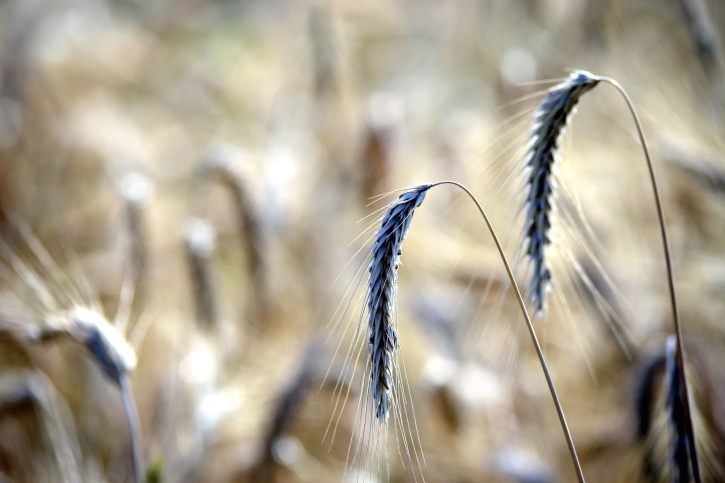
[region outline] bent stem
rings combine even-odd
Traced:
[[[472,200],[476,205],[490,232],[500,255],[515,293],[529,332],[543,370],[567,443],[570,454],[574,464],[577,477],[580,483],[584,483],[585,480],[571,434],[559,399],[552,379],[542,350],[534,329],[533,324],[526,308],[526,306],[511,269],[495,231],[486,214],[483,208],[476,198],[466,187],[459,183],[454,181],[441,181],[431,185],[431,188],[438,185],[449,184],[457,187],[463,190]]]
[[[608,83],[617,89],[624,99],[633,117],[644,152],[655,199],[665,257],[668,285],[677,343],[677,360],[679,367],[679,377],[681,381],[686,423],[686,430],[694,481],[700,483],[701,479],[695,439],[694,427],[691,414],[689,392],[685,367],[683,339],[675,289],[670,247],[669,242],[659,188],[649,150],[639,117],[629,96],[624,89],[616,80],[606,77],[598,77],[599,80]]]
[[[127,375],[123,375],[119,381],[122,404],[127,421],[133,461],[133,475],[135,483],[140,483],[145,481],[141,451],[140,432],[138,416],[132,393],[130,381]]]

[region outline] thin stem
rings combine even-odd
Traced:
[[[145,481],[145,477],[141,452],[140,427],[138,415],[133,397],[130,381],[128,375],[124,375],[120,377],[119,382],[122,403],[127,422],[133,461],[133,479],[135,483],[141,483]]]
[[[674,322],[677,344],[677,358],[679,366],[679,376],[681,380],[685,410],[686,426],[693,476],[697,483],[701,482],[699,463],[696,446],[694,428],[691,414],[689,392],[685,367],[683,339],[675,289],[670,247],[669,242],[659,188],[649,150],[639,117],[629,96],[624,89],[616,80],[605,77],[598,77],[599,81],[607,82],[616,88],[624,98],[633,117],[644,152],[654,195],[660,227],[664,250],[670,299]]]
[[[456,186],[463,190],[473,201],[476,205],[481,215],[485,221],[495,243],[502,260],[515,293],[533,343],[543,370],[567,443],[575,468],[576,474],[579,482],[584,483],[585,480],[571,434],[559,399],[544,356],[524,301],[501,245],[493,227],[483,208],[476,198],[466,187],[459,183],[454,181],[441,181],[431,185],[431,188],[438,185],[448,184]]]

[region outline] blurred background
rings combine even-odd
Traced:
[[[671,239],[705,480],[725,482],[725,329],[725,169],[723,135],[725,104],[720,33],[725,25],[725,4],[716,0],[468,0],[453,1],[7,0],[0,2],[0,315],[0,481],[132,481],[132,453],[119,390],[82,346],[66,341],[39,343],[26,337],[30,326],[47,326],[75,305],[94,304],[136,350],[137,364],[129,378],[140,421],[141,454],[147,481],[264,482],[415,481],[391,426],[384,472],[352,461],[364,361],[344,365],[364,300],[350,290],[367,271],[355,271],[371,241],[364,230],[391,197],[370,205],[370,197],[403,187],[450,178],[464,183],[478,196],[516,260],[517,216],[522,205],[522,162],[536,105],[551,87],[578,68],[613,77],[627,89],[640,113],[660,178]],[[561,214],[555,226],[553,292],[547,317],[537,325],[588,481],[670,481],[670,446],[664,404],[664,350],[672,326],[661,243],[644,160],[628,110],[615,90],[603,84],[583,98],[563,144]],[[413,438],[427,460],[422,473],[429,482],[548,482],[576,480],[564,438],[530,340],[521,337],[521,323],[500,262],[474,206],[451,187],[437,187],[418,210],[403,251],[398,294],[399,335],[418,435]]]

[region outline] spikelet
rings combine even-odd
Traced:
[[[526,185],[524,234],[526,245],[526,255],[532,266],[529,291],[529,299],[538,315],[545,311],[546,294],[552,278],[546,252],[551,243],[552,212],[554,203],[554,166],[560,155],[560,146],[568,120],[573,113],[581,96],[596,86],[600,80],[586,71],[575,71],[571,76],[551,90],[537,110],[531,136],[531,140],[525,163],[527,174]]]

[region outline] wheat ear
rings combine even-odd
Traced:
[[[677,342],[675,336],[669,336],[666,343],[666,352],[667,406],[669,418],[673,431],[672,451],[671,456],[673,477],[673,481],[686,483],[690,481],[689,454],[689,445],[686,427],[686,421],[681,382],[676,354]]]
[[[551,275],[546,253],[551,243],[550,230],[552,226],[553,209],[555,200],[554,179],[555,164],[560,157],[560,146],[569,119],[575,111],[580,97],[595,86],[600,81],[585,71],[576,71],[562,83],[552,88],[537,110],[531,134],[531,140],[525,163],[527,172],[527,191],[524,205],[525,213],[524,232],[526,247],[526,254],[532,265],[529,293],[529,301],[534,304],[535,314],[541,314],[545,311],[546,294],[550,285]]]
[[[410,226],[414,210],[420,206],[430,185],[421,185],[401,195],[391,203],[382,218],[380,227],[375,234],[369,267],[369,277],[367,298],[369,343],[368,348],[371,363],[370,382],[376,417],[379,421],[386,421],[392,401],[394,354],[398,347],[398,343],[394,315],[397,290],[397,277],[403,241]]]
[[[120,192],[125,205],[126,217],[126,222],[129,238],[128,254],[134,289],[134,304],[138,307],[142,307],[146,301],[138,298],[145,298],[148,269],[148,236],[146,224],[146,208],[152,189],[151,182],[141,174],[136,172],[130,172],[123,177],[120,184]]]
[[[135,367],[137,360],[134,349],[126,340],[121,333],[102,316],[95,311],[82,306],[75,306],[66,315],[59,320],[59,324],[52,324],[47,327],[30,327],[27,332],[28,339],[37,342],[47,342],[65,338],[70,338],[85,347],[91,354],[102,371],[119,389],[128,427],[133,464],[133,481],[138,483],[144,481],[141,451],[140,431],[137,412],[131,390],[129,376]]]
[[[211,268],[211,257],[214,251],[216,242],[216,233],[213,227],[203,219],[193,218],[187,221],[184,232],[186,249],[191,278],[193,284],[197,318],[203,330],[213,330],[218,328],[219,314],[218,306],[213,285],[213,276]]]
[[[137,412],[131,388],[129,375],[136,365],[136,357],[135,352],[122,335],[103,317],[93,311],[80,307],[75,307],[71,312],[70,316],[75,325],[70,331],[92,354],[103,371],[119,388],[123,407],[127,422],[133,461],[133,474],[135,483],[144,481],[144,474],[141,450],[140,431]]]
[[[271,300],[267,255],[268,245],[266,239],[265,224],[252,191],[253,183],[245,169],[246,168],[237,161],[245,156],[233,148],[222,147],[211,151],[203,160],[199,181],[209,182],[216,179],[231,195],[236,213],[238,228],[241,239],[241,244],[245,252],[254,291],[253,305],[255,309],[255,316],[263,320],[269,315]]]
[[[685,427],[687,433],[689,449],[689,455],[692,467],[693,477],[697,483],[701,483],[701,480],[694,428],[692,421],[691,408],[684,356],[683,339],[675,288],[671,253],[659,187],[648,147],[639,117],[629,96],[621,85],[615,79],[594,76],[600,81],[608,83],[617,89],[624,99],[633,118],[646,160],[659,222],[665,260],[669,293],[675,331],[677,363],[679,375],[681,382],[684,411]]]
[[[402,243],[410,226],[414,210],[421,205],[428,190],[435,186],[446,184],[454,185],[466,192],[476,205],[494,240],[516,295],[534,345],[552,396],[575,468],[579,483],[585,481],[570,431],[544,356],[524,301],[502,247],[485,211],[473,194],[463,185],[454,181],[443,181],[432,184],[425,184],[408,190],[391,203],[382,218],[380,227],[375,235],[369,269],[370,275],[368,286],[367,302],[369,314],[368,336],[369,342],[368,350],[371,357],[371,372],[370,381],[376,416],[379,421],[386,419],[392,402],[392,371],[394,354],[398,347],[397,335],[394,324],[395,299],[397,294],[397,272],[400,262]]]
[[[144,480],[138,419],[128,379],[137,362],[136,352],[118,327],[127,324],[127,313],[121,317],[121,309],[117,312],[114,326],[103,314],[97,301],[79,302],[84,299],[81,291],[53,260],[50,254],[19,219],[14,219],[15,224],[31,250],[50,278],[51,283],[47,284],[41,280],[41,274],[13,253],[9,246],[0,239],[0,252],[7,258],[12,269],[34,293],[34,303],[27,302],[27,308],[40,311],[31,317],[34,323],[24,328],[23,335],[26,340],[39,343],[65,339],[73,341],[87,350],[103,373],[119,388],[128,426],[133,465],[133,481],[139,482]],[[53,291],[58,290],[57,296]]]

